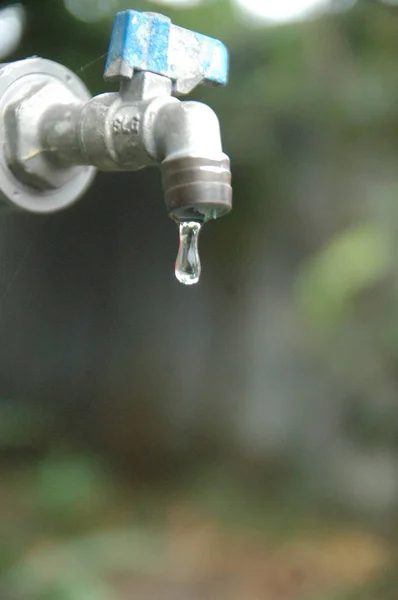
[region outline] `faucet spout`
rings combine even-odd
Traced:
[[[159,108],[154,125],[154,133],[157,139],[157,155],[160,160],[173,160],[191,156],[198,156],[212,158],[217,160],[223,155],[219,122],[217,116],[211,108],[203,103],[192,101],[180,101],[171,97],[168,103]]]
[[[203,222],[223,215],[229,212],[232,206],[232,195],[230,165],[229,159],[222,149],[219,121],[213,110],[206,105],[198,102],[186,102],[172,101],[160,107],[155,123],[154,130],[157,152],[157,157],[161,162],[162,177],[166,206],[170,217],[177,221],[194,220]]]

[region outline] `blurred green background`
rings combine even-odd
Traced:
[[[205,227],[201,239],[202,277],[199,285],[184,289],[173,277],[178,235],[164,208],[158,169],[129,174],[100,174],[86,196],[71,210],[48,217],[3,213],[0,224],[0,600],[396,600],[398,593],[398,2],[320,0],[313,14],[299,12],[304,0],[262,0],[257,7],[267,17],[279,15],[280,21],[252,18],[233,0],[198,1],[189,6],[130,0],[27,0],[0,6],[0,48],[2,63],[36,54],[62,63],[76,71],[94,94],[113,89],[101,79],[114,12],[127,8],[163,12],[179,25],[222,39],[230,49],[230,84],[224,89],[197,88],[192,98],[208,103],[219,115],[225,150],[231,157],[234,189],[234,212]]]

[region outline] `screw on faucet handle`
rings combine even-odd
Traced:
[[[198,84],[217,85],[226,85],[228,76],[228,51],[222,42],[204,35],[173,25],[170,19],[160,14],[127,10],[116,14],[113,27],[104,75],[105,79],[112,80],[131,79],[135,71],[149,71],[169,78],[173,83],[173,92],[178,95],[189,94]]]

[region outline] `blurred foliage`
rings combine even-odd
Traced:
[[[233,598],[245,600],[258,594],[265,598],[351,599],[357,587],[373,585],[391,563],[393,555],[389,547],[378,537],[360,532],[351,527],[341,529],[337,523],[298,512],[291,499],[281,503],[279,494],[269,497],[269,488],[250,485],[244,489],[239,481],[224,469],[201,470],[195,478],[181,479],[178,486],[160,485],[156,488],[133,488],[128,490],[114,479],[111,484],[106,466],[93,459],[89,468],[86,456],[79,458],[65,454],[40,463],[38,473],[25,473],[22,480],[13,473],[11,480],[1,479],[2,494],[1,509],[4,515],[8,507],[7,525],[1,527],[3,551],[0,567],[0,588],[3,599],[43,600],[49,598],[68,600],[82,599],[105,600],[134,597],[141,598],[165,597],[170,598]],[[102,498],[109,498],[109,488],[113,490],[112,501],[104,501],[96,523],[92,516],[78,529],[60,532],[57,522],[71,523],[76,515],[76,505],[70,500],[83,472]],[[54,523],[52,510],[43,512],[43,498],[47,507],[54,506],[54,488],[64,492],[63,512]],[[22,494],[29,495],[28,513],[21,510]],[[15,549],[15,537],[20,531],[23,544]],[[87,488],[85,483],[73,499],[81,498]],[[26,475],[33,475],[28,485]],[[248,516],[255,527],[248,526]],[[73,492],[64,488],[68,483]]]
[[[357,295],[369,288],[376,285],[386,277],[392,268],[392,252],[385,233],[381,228],[377,229],[372,225],[362,225],[336,236],[323,251],[320,251],[312,261],[308,261],[301,274],[301,280],[299,284],[302,305],[309,317],[314,319],[318,326],[329,325],[336,326],[340,319],[350,318],[350,305]]]

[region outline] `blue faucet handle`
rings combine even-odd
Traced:
[[[173,92],[180,95],[190,93],[198,84],[217,85],[226,85],[228,77],[228,52],[222,41],[173,25],[170,19],[160,14],[130,10],[116,13],[109,47],[104,77],[109,80],[131,79],[135,71],[149,71],[169,78],[173,83]]]

